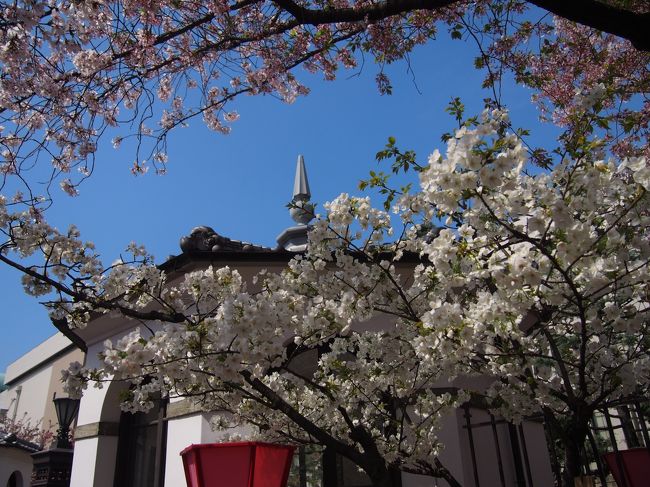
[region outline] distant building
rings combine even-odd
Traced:
[[[60,380],[60,371],[74,361],[84,362],[84,353],[61,333],[57,333],[9,365],[4,376],[4,389],[0,394],[0,487],[26,487],[30,485],[33,463],[30,454],[50,445],[40,445],[39,440],[48,437],[36,432],[50,430],[54,433],[57,427],[57,420],[52,399],[55,393],[59,396],[63,394],[63,385]],[[23,432],[28,429],[32,431],[28,438],[21,437]],[[16,426],[22,426],[17,433]]]

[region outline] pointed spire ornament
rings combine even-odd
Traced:
[[[290,209],[290,214],[293,220],[300,225],[306,225],[314,218],[314,205],[309,202],[311,195],[303,156],[299,155],[297,160],[296,171],[294,181],[294,185],[293,196]]]
[[[299,199],[303,199],[307,201],[310,199],[311,195],[305,167],[303,155],[299,155],[297,161],[295,177],[294,181],[293,200]]]
[[[283,249],[292,252],[304,252],[307,247],[309,223],[314,217],[314,213],[315,205],[310,202],[311,195],[303,156],[299,155],[297,161],[294,182],[293,196],[289,208],[290,215],[297,225],[286,229],[278,236],[277,240],[279,249]]]

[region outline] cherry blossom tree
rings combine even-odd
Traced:
[[[0,63],[3,71],[0,86],[0,167],[5,187],[24,191],[24,200],[35,206],[50,188],[35,190],[34,181],[50,170],[49,184],[58,183],[67,194],[76,195],[79,183],[92,173],[97,147],[107,133],[117,147],[126,137],[138,140],[132,171],[138,175],[152,166],[159,172],[165,172],[167,134],[197,116],[215,131],[227,133],[238,116],[231,103],[240,94],[272,94],[289,103],[309,89],[299,82],[294,69],[300,66],[334,80],[339,67],[355,68],[363,52],[375,58],[380,66],[377,78],[379,89],[388,94],[392,87],[381,66],[407,56],[414,47],[434,39],[440,29],[449,29],[454,37],[469,36],[480,39],[492,77],[507,67],[515,70],[521,80],[538,89],[559,120],[566,118],[567,104],[575,85],[589,89],[607,77],[606,89],[620,94],[621,101],[647,89],[647,25],[650,14],[644,0],[620,2],[540,0],[514,1],[405,0],[385,2],[311,2],[243,0],[239,1],[43,1],[1,2]],[[647,105],[638,117],[633,113],[620,123],[628,130],[647,130]],[[547,20],[546,11],[562,17],[556,33]],[[542,42],[540,49],[517,51],[527,41]],[[614,135],[625,154],[634,140],[620,140]],[[564,76],[548,80],[547,72],[559,68]],[[577,67],[585,59],[588,67],[581,72]],[[587,31],[572,22],[591,27]],[[541,16],[535,23],[529,18]]]
[[[95,315],[115,311],[140,327],[118,343],[106,343],[102,369],[87,370],[76,364],[65,375],[71,394],[113,379],[133,384],[125,409],[146,410],[156,394],[193,397],[206,409],[228,411],[231,422],[255,425],[264,438],[326,445],[363,469],[377,486],[391,486],[398,470],[436,476],[459,485],[440,460],[439,421],[472,394],[482,395],[493,411],[515,421],[529,414],[543,414],[547,423],[564,425],[565,485],[579,474],[581,448],[592,412],[615,399],[649,392],[648,286],[650,169],[647,164],[648,10],[646,2],[401,0],[388,2],[177,1],[5,2],[0,15],[0,102],[3,193],[21,183],[27,196],[0,195],[0,261],[22,271],[27,293],[46,297],[54,322],[61,328],[84,327]],[[386,94],[392,89],[381,68],[435,37],[442,27],[454,37],[474,39],[493,99],[483,116],[464,121],[456,104],[460,127],[448,137],[446,153],[434,152],[424,164],[391,142],[382,157],[395,157],[394,170],[417,169],[417,188],[394,189],[385,175],[376,175],[368,182],[390,196],[383,211],[373,208],[369,199],[343,195],[331,202],[311,232],[308,252],[292,260],[284,273],[261,273],[254,282],[245,282],[234,268],[207,268],[173,283],[140,246],[129,246],[129,256],[107,267],[74,227],[63,233],[48,225],[40,209],[42,195],[35,189],[29,172],[45,166],[64,191],[72,196],[91,171],[98,144],[108,133],[116,146],[129,136],[139,141],[132,172],[165,171],[167,133],[198,116],[212,129],[226,133],[238,116],[231,105],[240,94],[271,94],[289,102],[308,92],[294,72],[300,66],[333,80],[341,67],[353,69],[363,53],[379,61],[378,86]],[[548,152],[528,148],[507,119],[499,83],[507,71],[533,90],[544,115],[566,128],[558,149]],[[462,377],[492,377],[491,385],[478,391],[463,385]],[[293,366],[307,356],[313,365],[308,371]],[[380,329],[370,326],[379,315],[390,321]]]
[[[620,398],[647,394],[650,381],[650,339],[648,334],[650,234],[650,169],[642,156],[617,160],[598,149],[598,140],[585,140],[581,150],[571,145],[548,169],[539,169],[519,136],[508,130],[507,112],[488,108],[482,116],[462,123],[448,141],[446,153],[433,152],[425,165],[412,160],[419,178],[417,190],[406,188],[393,192],[393,215],[373,207],[369,197],[340,196],[326,206],[327,213],[313,224],[307,253],[296,256],[282,273],[261,272],[252,282],[245,282],[236,269],[209,267],[174,280],[151,262],[144,249],[131,245],[132,261],[118,261],[107,271],[73,228],[65,235],[2,202],[0,224],[11,245],[4,246],[0,260],[23,270],[26,291],[36,296],[57,293],[49,303],[53,319],[70,328],[87,326],[92,314],[114,312],[134,320],[134,331],[119,341],[105,343],[101,368],[88,370],[75,363],[64,375],[70,394],[79,394],[86,387],[117,379],[134,385],[123,406],[128,410],[147,410],[158,395],[190,397],[207,410],[227,411],[231,416],[216,426],[254,425],[261,438],[327,446],[362,468],[377,486],[392,486],[397,470],[444,478],[452,486],[460,485],[438,457],[443,446],[438,437],[441,419],[473,394],[483,396],[492,411],[514,421],[540,413],[550,425],[563,425],[564,482],[568,487],[580,473],[580,452],[593,412]],[[44,256],[42,263],[23,267],[14,256]],[[468,386],[467,377],[490,378],[488,387]],[[599,117],[594,105],[582,117]],[[370,182],[388,188],[387,180]],[[372,325],[382,315],[382,326]]]

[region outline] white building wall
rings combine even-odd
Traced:
[[[117,434],[107,434],[101,433],[91,437],[76,439],[70,487],[113,487],[115,469],[117,453],[118,438]],[[119,393],[122,388],[122,384],[111,384],[98,388],[90,385],[82,397],[77,418],[78,431],[82,431],[85,428],[94,426],[98,428],[100,424],[112,423],[117,425],[120,417],[119,398]]]
[[[185,485],[184,471],[180,452],[191,444],[219,442],[223,434],[211,430],[208,414],[195,414],[168,419],[165,470],[165,487],[181,487]],[[97,438],[79,440],[76,445],[71,487],[84,487],[89,484],[98,487],[112,487],[117,447],[117,436],[101,436]],[[439,437],[444,446],[440,459],[462,485],[469,487],[475,486],[469,442],[463,410],[457,410],[444,419]],[[79,425],[103,422],[119,422],[120,413],[118,396],[121,385],[112,385],[99,389],[89,386],[82,399],[78,420]],[[480,482],[481,487],[501,485],[493,433],[490,426],[484,425],[473,430]],[[533,477],[543,487],[554,485],[542,425],[527,422],[524,427],[530,464]],[[502,423],[497,427],[506,487],[515,487],[516,479],[507,425]],[[447,483],[443,480],[403,473],[403,487],[447,487]],[[483,411],[472,409],[472,424],[489,422],[489,415]],[[90,365],[96,361],[96,355],[103,345],[97,344],[89,350],[88,359]],[[444,380],[439,386],[450,386]],[[101,462],[95,462],[94,458],[102,458]],[[119,339],[122,333],[112,339]],[[301,366],[306,367],[308,360]],[[485,378],[480,381],[490,382]]]
[[[192,444],[197,444],[202,442],[205,419],[201,414],[188,417],[175,419],[168,421],[165,475],[165,487],[185,486],[185,477],[182,460],[180,454],[181,451]]]
[[[496,439],[489,413],[478,409],[470,408],[472,432],[478,479],[478,485],[475,479],[469,436],[466,425],[467,419],[463,410],[457,410],[461,448],[461,453],[458,458],[463,462],[463,471],[462,486],[467,487],[484,487],[497,486],[515,487],[519,485],[514,455],[519,454],[522,481],[527,485],[529,473],[527,469],[530,468],[530,476],[537,487],[553,487],[554,481],[543,427],[541,423],[526,421],[522,422],[523,440],[518,425],[514,425],[513,435],[516,439],[512,439],[509,425],[499,418],[495,418]],[[499,454],[503,471],[499,472]],[[503,485],[501,478],[503,473]]]
[[[83,425],[98,422],[102,419],[102,412],[104,408],[104,404],[107,398],[107,394],[111,387],[107,386],[100,389],[89,385],[88,389],[84,391],[81,401],[77,418],[77,425]],[[110,418],[104,418],[107,420],[119,421],[119,406],[117,412]],[[107,406],[104,413],[109,414],[109,409]]]
[[[10,477],[13,472],[19,472],[19,481],[22,479],[22,484],[19,482],[17,487],[29,487],[31,482],[32,464],[32,458],[28,452],[14,448],[0,448],[0,486],[6,486]]]
[[[11,400],[12,396],[11,392],[7,389],[7,390],[0,392],[0,411],[7,411],[11,403]],[[1,418],[3,416],[0,416],[0,420]]]
[[[193,415],[168,420],[165,474],[165,487],[184,487],[186,483],[182,459],[180,452],[192,444],[203,444],[224,441],[227,434],[238,434],[245,436],[250,432],[245,428],[241,427],[230,429],[227,433],[223,431],[213,431],[209,419],[214,415],[209,413],[197,413]]]
[[[75,441],[73,464],[70,487],[113,487],[115,464],[115,457],[117,449],[117,436],[95,436],[97,437],[88,438]]]
[[[71,342],[61,333],[57,333],[7,366],[5,379],[8,389],[0,393],[0,407],[9,421],[13,420],[27,422],[33,427],[38,426],[43,430],[50,430],[53,434],[58,426],[52,398],[53,393],[61,394],[60,372],[70,361],[82,360],[83,352],[71,346]],[[33,465],[33,461],[29,452],[17,448],[3,447],[0,450],[0,487],[6,486],[11,474],[15,471],[19,472],[18,485],[24,487],[30,486]],[[46,443],[45,448],[50,446]]]
[[[554,481],[549,451],[547,446],[546,437],[543,424],[537,423],[526,422],[523,426],[528,447],[528,451],[532,476],[536,485],[543,487],[553,487]]]

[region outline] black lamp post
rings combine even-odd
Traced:
[[[69,487],[70,482],[73,454],[72,445],[69,438],[70,426],[78,412],[80,400],[62,397],[57,398],[55,393],[53,400],[59,424],[57,436],[49,449],[32,454],[34,464],[31,483],[31,487]]]
[[[55,393],[53,397],[53,400],[59,424],[55,447],[58,448],[71,448],[71,443],[69,437],[70,426],[72,422],[77,414],[79,407],[80,400],[66,397],[61,397],[57,398]]]

